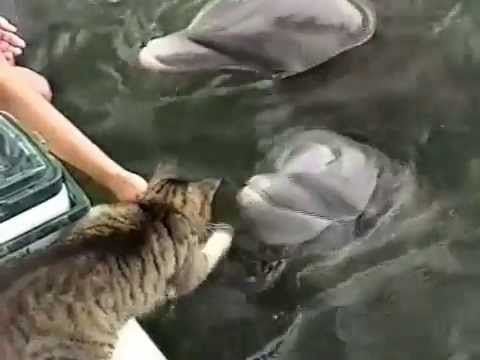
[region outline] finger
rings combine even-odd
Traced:
[[[0,40],[0,52],[4,53],[5,52],[10,52],[17,56],[23,53],[23,49],[15,46],[13,46],[8,42],[4,40]]]
[[[12,32],[16,32],[17,30],[16,26],[15,26],[9,22],[6,18],[2,17],[0,17],[0,28],[4,29],[4,30]]]
[[[18,56],[22,54],[23,53],[23,49],[21,48],[11,46],[7,51],[7,52],[11,53],[15,56]]]
[[[23,49],[21,48],[15,47],[8,43],[4,41],[0,41],[0,53],[11,53],[15,56],[18,56],[22,54],[23,53]]]
[[[17,47],[22,48],[26,47],[26,44],[24,40],[17,35],[9,32],[1,31],[0,32],[0,40],[3,40],[9,43],[13,46]]]

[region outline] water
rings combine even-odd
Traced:
[[[327,128],[375,146],[392,158],[415,165],[423,185],[429,189],[430,201],[418,199],[420,212],[406,217],[391,235],[419,239],[430,246],[406,248],[384,255],[384,262],[370,263],[371,257],[358,257],[340,268],[349,276],[331,275],[330,268],[304,281],[312,283],[315,295],[306,302],[296,284],[280,278],[275,288],[254,292],[260,246],[241,232],[227,262],[195,295],[161,311],[146,322],[149,332],[170,359],[244,359],[287,330],[301,307],[301,314],[283,346],[283,359],[434,359],[463,360],[480,358],[480,323],[477,305],[480,299],[478,230],[480,171],[479,113],[480,53],[480,2],[476,0],[375,0],[379,18],[378,34],[368,44],[339,57],[309,73],[280,84],[224,74],[189,77],[146,74],[135,66],[135,55],[142,42],[156,35],[175,31],[185,26],[206,1],[116,0],[46,0],[33,2],[19,1],[22,28],[30,41],[27,63],[46,74],[54,85],[56,105],[116,160],[131,169],[148,176],[159,161],[178,163],[184,173],[192,176],[223,175],[234,188],[252,175],[273,137],[290,128]],[[234,205],[226,203],[223,214],[239,224]],[[436,217],[432,198],[441,203],[442,216]]]

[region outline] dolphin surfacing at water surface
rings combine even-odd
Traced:
[[[250,178],[238,194],[237,198],[243,218],[247,221],[251,230],[261,242],[272,245],[299,245],[314,239],[321,239],[319,246],[331,250],[337,249],[367,235],[375,228],[379,220],[402,202],[403,194],[411,192],[414,181],[411,173],[408,169],[393,161],[374,148],[326,130],[309,130],[288,136],[287,140],[274,147],[267,157],[258,174]]]
[[[373,36],[376,26],[376,16],[374,8],[369,0],[211,0],[197,15],[186,29],[149,41],[139,54],[139,65],[146,69],[159,72],[190,72],[228,70],[240,70],[254,72],[269,76],[287,77],[307,70],[327,61],[339,54],[364,43]]]

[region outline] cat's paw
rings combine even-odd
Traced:
[[[206,256],[209,264],[208,273],[212,270],[223,256],[227,253],[231,246],[232,241],[234,232],[233,227],[227,224],[214,224],[213,226],[209,226],[209,235],[207,239],[206,243],[202,251]]]

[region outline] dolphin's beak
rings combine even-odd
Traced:
[[[253,206],[261,203],[265,203],[265,200],[261,194],[271,185],[270,181],[265,176],[259,175],[254,175],[238,193],[236,198],[240,205],[245,206],[243,207]]]
[[[169,35],[150,40],[139,52],[138,59],[140,67],[151,71],[176,73],[187,72],[211,70],[215,69],[235,67],[238,65],[236,61],[225,55],[219,53],[196,42],[191,40],[185,31],[180,31]]]
[[[165,72],[175,72],[176,70],[175,66],[170,66],[166,64],[162,63],[161,58],[162,57],[156,56],[155,52],[150,43],[147,43],[147,45],[141,49],[138,56],[138,60],[141,67],[152,71]]]
[[[263,203],[264,199],[262,197],[259,193],[252,189],[251,189],[248,185],[243,188],[237,193],[236,199],[241,206],[245,207],[252,206],[256,204]]]
[[[202,66],[202,60],[209,51],[202,46],[190,40],[184,32],[180,31],[163,37],[155,38],[149,41],[140,51],[138,58],[141,67],[154,71],[173,72],[189,71],[193,68]]]

